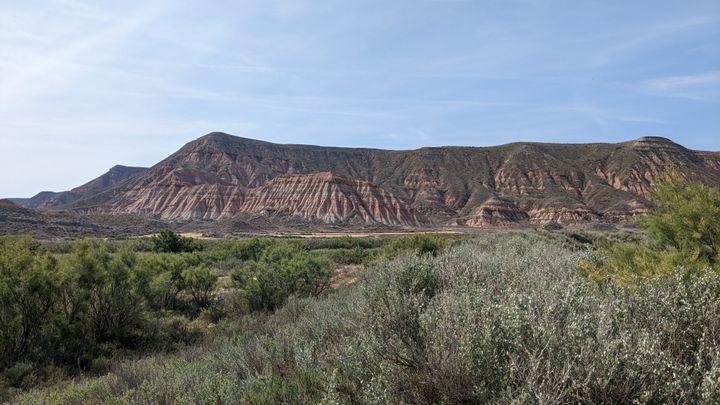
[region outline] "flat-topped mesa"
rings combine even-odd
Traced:
[[[60,208],[87,212],[136,213],[168,220],[214,220],[248,213],[271,215],[279,220],[298,219],[328,224],[414,226],[454,224],[474,226],[494,226],[515,223],[622,221],[648,209],[654,180],[661,173],[671,167],[691,180],[720,187],[720,154],[689,150],[664,138],[648,137],[621,143],[570,144],[518,143],[489,147],[439,147],[405,151],[278,144],[237,137],[223,133],[210,133],[185,145],[172,155],[150,168]]]
[[[331,223],[374,224],[415,227],[429,224],[427,220],[394,195],[366,181],[360,181],[337,175],[329,172],[305,174],[284,174],[276,177],[263,186],[250,191],[240,211],[251,213],[269,213],[277,215],[301,218],[307,220]]]

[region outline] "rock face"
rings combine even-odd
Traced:
[[[240,208],[241,212],[283,214],[309,220],[319,220],[326,223],[372,224],[379,223],[389,225],[412,226],[429,225],[428,221],[414,210],[405,202],[367,181],[360,181],[335,175],[329,172],[308,174],[285,174],[277,176],[261,187],[252,190]]]
[[[192,142],[151,168],[142,170],[97,191],[51,207],[87,212],[140,214],[167,220],[212,220],[250,213],[276,218],[293,218],[332,224],[364,225],[369,224],[416,227],[450,224],[476,227],[505,226],[523,223],[621,221],[646,211],[650,205],[648,198],[654,181],[664,169],[673,168],[687,178],[720,187],[720,153],[691,151],[664,138],[648,137],[617,144],[558,144],[518,143],[486,148],[464,147],[437,147],[406,151],[273,144],[219,133],[211,133]],[[47,201],[60,201],[53,196]]]
[[[512,200],[504,198],[492,197],[473,210],[472,214],[468,217],[457,221],[455,224],[483,228],[489,227],[509,226],[527,221],[529,217],[528,213],[520,209]]]

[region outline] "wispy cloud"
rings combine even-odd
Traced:
[[[704,15],[668,21],[650,22],[614,32],[606,33],[595,36],[583,37],[576,40],[579,44],[584,43],[588,46],[598,47],[592,53],[591,61],[596,65],[608,65],[620,63],[629,57],[636,55],[641,55],[659,47],[666,46],[668,40],[674,40],[684,35],[690,35],[694,32],[716,26],[720,21],[719,15]]]
[[[112,50],[123,45],[139,27],[151,21],[158,16],[162,4],[157,1],[149,2],[125,16],[114,16],[110,25],[90,33],[84,33],[69,43],[58,43],[48,51],[41,50],[16,63],[13,70],[0,77],[0,110],[4,107],[30,101],[34,98],[49,92],[62,90],[71,84],[84,70],[78,68],[83,61],[100,59],[112,60],[119,55],[113,54]],[[71,6],[89,13],[83,3],[72,1]],[[93,15],[99,18],[99,13]]]
[[[717,85],[720,84],[720,70],[716,70],[697,74],[689,75],[672,76],[657,78],[646,81],[646,84],[652,89],[660,91],[670,90],[685,89],[691,87]]]
[[[686,75],[670,76],[651,79],[644,82],[645,87],[649,93],[660,96],[690,99],[695,101],[699,101],[715,103],[720,103],[720,70],[715,70],[696,74]]]

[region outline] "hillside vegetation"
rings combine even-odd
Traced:
[[[257,239],[211,242],[184,240],[166,231],[153,240],[120,243],[85,240],[69,246],[43,246],[28,238],[3,239],[0,284],[3,393],[17,403],[540,403],[711,403],[720,396],[720,278],[718,268],[720,196],[717,191],[668,176],[655,190],[656,211],[641,222],[647,237],[626,243],[619,238],[562,231],[501,232],[459,242],[431,235],[418,235],[410,239],[306,241]],[[357,283],[338,289],[329,288],[334,268],[347,265],[364,266]]]

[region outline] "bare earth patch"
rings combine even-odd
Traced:
[[[362,269],[362,265],[353,264],[349,265],[343,265],[336,268],[332,277],[330,281],[330,287],[333,289],[337,289],[349,286],[353,284],[357,281],[357,273]]]

